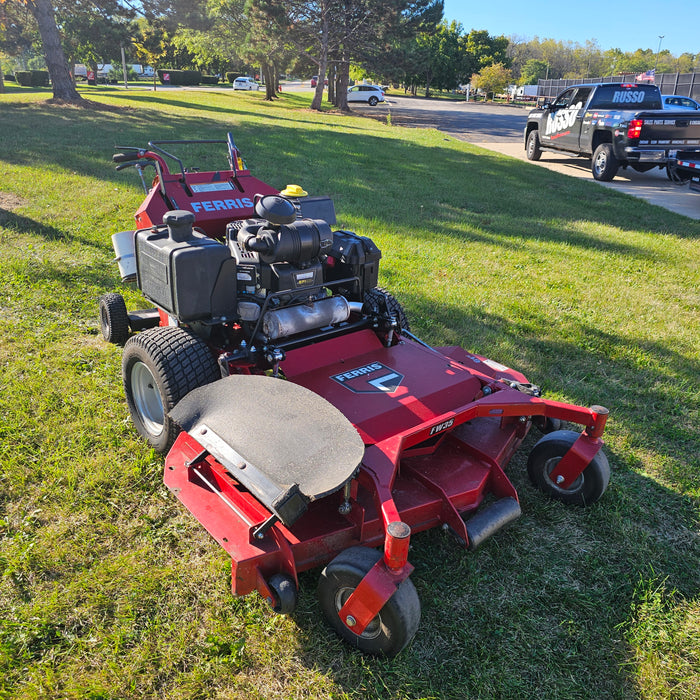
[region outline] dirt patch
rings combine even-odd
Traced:
[[[0,191],[0,210],[4,210],[8,212],[16,209],[27,204],[28,201],[12,193]],[[2,216],[0,212],[0,218]]]
[[[46,101],[47,105],[66,108],[87,109],[97,111],[113,112],[116,113],[134,111],[132,107],[124,106],[108,105],[83,98],[75,101],[64,100],[59,98],[52,98]]]

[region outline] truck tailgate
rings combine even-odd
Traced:
[[[651,112],[641,112],[634,117],[644,121],[638,142],[640,146],[651,145],[674,146],[694,146],[700,148],[700,112],[691,112],[655,111]]]

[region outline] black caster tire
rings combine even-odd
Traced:
[[[275,574],[267,582],[274,596],[272,607],[275,613],[289,615],[296,609],[298,602],[298,592],[297,587],[294,581],[290,576],[283,574]]]
[[[388,657],[392,657],[399,653],[413,638],[420,624],[420,602],[414,586],[410,579],[405,579],[379,613],[361,634],[355,634],[341,620],[338,613],[359,583],[369,571],[383,556],[381,552],[363,547],[352,547],[342,552],[325,567],[321,575],[318,586],[318,595],[322,611],[331,627],[348,643],[366,653]]]
[[[533,417],[533,424],[544,434],[548,434],[562,429],[564,422],[560,419],[541,416]]]
[[[100,322],[100,326],[103,337],[107,342],[115,344],[122,345],[128,340],[130,333],[129,320],[126,305],[123,296],[118,293],[108,293],[100,297],[99,304]]]
[[[567,488],[560,488],[549,476],[561,459],[579,437],[579,433],[567,430],[560,430],[546,435],[538,441],[529,456],[527,466],[529,476],[534,486],[553,499],[572,505],[586,506],[598,501],[608,487],[610,476],[610,467],[606,456],[601,449],[576,480]]]

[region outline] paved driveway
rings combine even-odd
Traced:
[[[392,124],[412,127],[435,128],[456,138],[521,160],[526,161],[523,139],[523,133],[529,109],[488,104],[389,96],[388,101],[373,108],[353,103],[352,109],[367,115],[380,116],[390,112]],[[642,199],[693,219],[700,220],[700,193],[690,192],[687,186],[678,187],[668,180],[664,171],[657,169],[644,173],[638,173],[631,169],[621,170],[611,183],[596,183]],[[573,158],[564,154],[544,152],[541,160],[533,164],[574,177],[586,179],[594,182],[590,169],[590,161],[584,158]]]

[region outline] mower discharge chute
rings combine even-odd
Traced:
[[[392,295],[377,286],[380,251],[369,238],[332,228],[336,219],[329,198],[310,198],[296,185],[281,193],[249,175],[229,133],[229,169],[211,172],[189,171],[158,142],[114,156],[120,167],[154,165],[157,174],[136,217],[138,229],[114,240],[123,279],[133,279],[154,308],[128,313],[122,296],[108,293],[100,301],[100,321],[105,339],[124,344],[123,379],[129,409],[138,432],[158,451],[166,454],[164,483],[231,556],[233,594],[260,593],[278,613],[291,613],[296,606],[299,572],[324,565],[317,588],[321,607],[331,626],[348,642],[366,652],[394,656],[413,638],[420,620],[420,604],[409,574],[408,549],[412,534],[438,526],[448,529],[470,550],[520,515],[518,495],[503,470],[534,423],[546,433],[530,453],[527,469],[533,484],[553,498],[583,507],[599,499],[609,485],[609,465],[600,447],[608,410],[599,406],[586,408],[548,400],[517,371],[457,347],[432,348],[411,334],[403,308]],[[562,420],[583,426],[581,432],[559,429]],[[168,158],[178,163],[178,172],[169,172]]]

